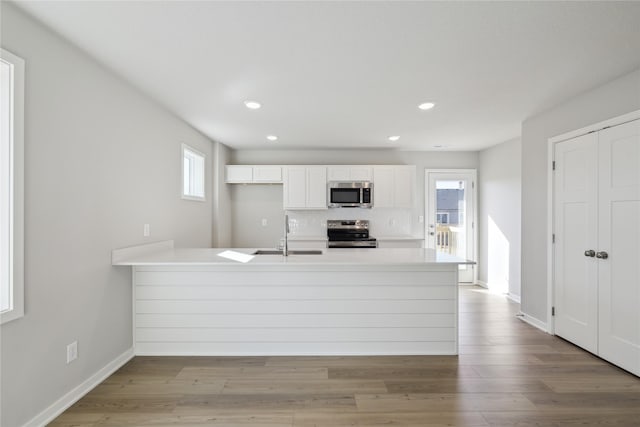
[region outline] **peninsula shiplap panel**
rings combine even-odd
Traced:
[[[169,345],[165,343],[136,343],[136,351],[137,355],[214,355],[225,356],[254,355],[258,354],[267,356],[296,355],[430,355],[451,355],[457,353],[456,343],[452,341],[442,342],[348,342],[286,343],[268,344],[257,342],[233,343],[215,343],[207,342]]]
[[[341,328],[161,328],[138,328],[136,334],[137,342],[182,342],[186,343],[197,342],[224,342],[228,343],[249,342],[279,343],[284,342],[331,342],[380,341],[391,342],[420,341],[449,341],[454,328],[350,328],[345,327]]]
[[[351,272],[343,274],[325,269],[308,273],[293,272],[249,271],[243,272],[240,276],[237,272],[185,271],[136,271],[136,285],[141,286],[295,286],[303,285],[314,286],[330,285],[341,286],[345,285],[375,287],[373,286],[402,285],[437,286],[450,285],[455,278],[455,273],[450,271],[380,271],[370,272],[364,271],[360,273],[367,276],[367,282],[353,282]]]
[[[292,326],[292,317],[286,314],[150,314],[137,314],[136,319],[137,328],[160,328],[179,327],[190,328],[201,327],[254,328],[284,328]],[[339,328],[347,326],[355,327],[455,327],[456,320],[454,314],[377,314],[298,314],[295,318],[295,326],[304,328],[321,327],[332,327]]]
[[[242,314],[297,314],[320,313],[366,313],[370,314],[381,313],[452,313],[455,309],[455,300],[332,300],[328,301],[318,300],[291,300],[261,300],[183,301],[161,300],[145,300],[136,302],[136,313],[191,313],[212,314],[219,313]]]
[[[137,300],[222,300],[229,299],[236,300],[259,299],[272,300],[293,298],[302,300],[317,299],[333,299],[360,300],[364,297],[362,286],[309,285],[305,283],[300,283],[293,292],[290,286],[192,286],[188,285],[180,286],[164,286],[160,287],[146,286],[137,289]],[[372,286],[366,290],[366,299],[383,299],[388,300],[391,295],[393,299],[407,299],[450,300],[454,299],[457,289],[451,286],[416,286],[396,285],[392,286]]]
[[[234,271],[199,266],[175,268],[160,267],[156,269],[145,267],[135,272],[135,337],[137,354],[180,355],[286,355],[313,354],[320,355],[361,354],[455,354],[457,350],[457,265],[435,266],[433,270],[408,267],[404,270],[382,271],[358,267],[325,266],[322,271],[253,270],[240,266]]]

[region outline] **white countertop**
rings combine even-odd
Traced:
[[[286,257],[279,255],[256,255],[244,263],[219,256],[222,252],[229,251],[250,255],[258,248],[186,248],[158,247],[151,244],[148,251],[141,250],[144,246],[114,250],[112,264],[121,266],[204,265],[320,265],[399,265],[416,264],[420,265],[431,264],[473,264],[473,262],[445,254],[438,254],[432,249],[417,248],[329,249],[322,249],[322,255],[290,255]]]
[[[324,241],[328,240],[326,236],[316,236],[308,235],[310,236],[300,235],[293,235],[288,238],[289,241]],[[379,240],[425,240],[421,237],[409,235],[393,235],[391,236],[372,236]]]
[[[410,235],[404,235],[386,236],[382,235],[384,236],[375,236],[377,240],[400,240],[398,241],[405,240],[424,240],[424,238]]]

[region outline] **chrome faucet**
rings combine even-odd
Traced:
[[[289,227],[289,218],[288,214],[285,214],[284,223],[284,237],[283,252],[282,250],[283,256],[288,256],[288,234],[290,230]]]

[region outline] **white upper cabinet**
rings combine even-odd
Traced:
[[[252,166],[236,165],[226,165],[226,183],[245,183],[252,182],[253,178],[253,170]]]
[[[415,179],[416,171],[415,166],[374,166],[373,171],[374,195],[374,207],[379,208],[411,208],[414,206],[415,194]]]
[[[362,165],[358,166],[328,166],[328,181],[371,181],[372,177],[372,166]]]
[[[253,166],[253,178],[254,182],[277,183],[282,183],[283,179],[282,174],[282,166]]]
[[[284,173],[284,193],[283,197],[284,205],[284,209],[290,210],[313,209],[327,209],[327,168],[324,166],[290,166],[285,168]]]
[[[268,165],[261,166],[241,165],[226,165],[226,183],[283,183],[282,172],[282,166]]]

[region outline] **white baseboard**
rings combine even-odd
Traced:
[[[480,280],[478,280],[477,279],[476,284],[486,289],[488,289],[489,288],[488,283]]]
[[[516,295],[511,293],[507,293],[509,294],[506,294],[507,298],[519,304],[521,303],[521,299],[520,295]]]
[[[28,422],[22,427],[40,427],[45,426],[103,381],[130,360],[134,355],[134,349],[130,348],[110,362],[86,380],[66,394]]]
[[[520,313],[520,314],[516,316],[521,320],[547,333],[549,333],[547,323],[540,320],[524,313]]]

